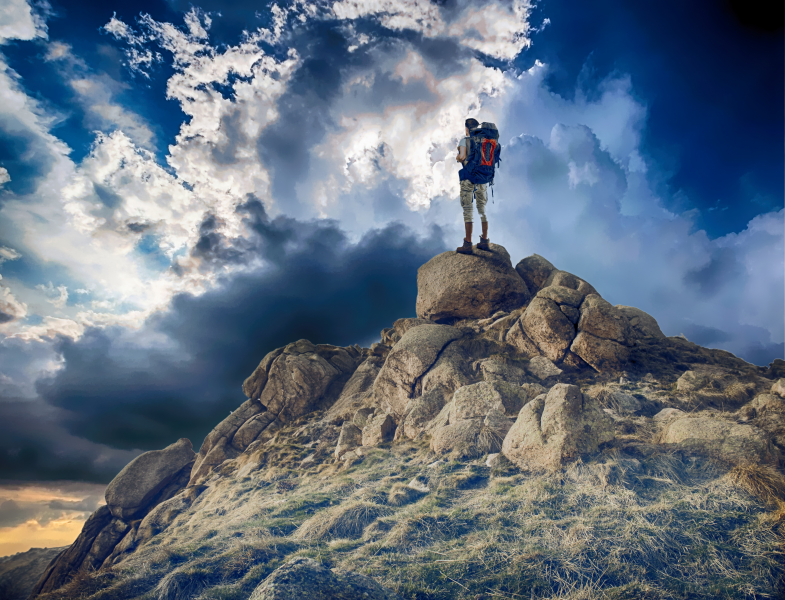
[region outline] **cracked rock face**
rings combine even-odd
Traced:
[[[424,373],[434,364],[445,346],[463,335],[459,330],[449,326],[433,324],[415,327],[406,332],[392,349],[374,384],[373,394],[378,404],[393,414],[401,416],[405,414],[409,400],[418,395],[415,390],[415,386]]]
[[[503,442],[502,453],[512,462],[520,467],[535,471],[554,471],[582,455],[595,452],[601,444],[614,438],[613,420],[600,409],[596,403],[583,395],[577,385],[557,384],[546,395],[542,394],[524,406]]]
[[[526,284],[513,268],[509,255],[502,246],[490,244],[491,252],[476,250],[470,256],[452,252],[446,252],[436,256],[418,269],[418,292],[416,310],[418,317],[436,321],[462,319],[480,319],[489,317],[499,310],[510,311],[525,305],[531,296]]]

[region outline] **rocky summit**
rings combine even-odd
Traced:
[[[77,540],[49,563],[31,592],[30,599],[365,599],[618,598],[775,598],[785,593],[785,477],[785,360],[760,368],[725,352],[664,335],[654,317],[634,307],[610,304],[590,283],[535,254],[513,265],[505,248],[492,244],[489,252],[439,254],[419,269],[416,317],[399,318],[370,348],[340,347],[300,339],[267,354],[241,386],[247,399],[209,433],[196,453],[186,438],[133,459],[106,488],[106,503],[89,518]]]

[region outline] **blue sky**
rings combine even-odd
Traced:
[[[783,39],[781,14],[739,3],[647,3],[492,0],[486,2],[399,0],[276,3],[70,2],[11,0],[0,14],[0,442],[0,478],[7,482],[60,480],[105,483],[134,455],[188,436],[196,446],[221,416],[241,402],[240,383],[268,350],[298,338],[334,344],[371,344],[394,319],[414,314],[416,268],[431,256],[459,244],[462,233],[455,148],[467,116],[497,122],[505,148],[489,212],[491,240],[507,247],[515,262],[535,252],[591,282],[610,303],[636,306],[654,315],[667,335],[684,334],[696,343],[726,349],[760,366],[784,355]]]

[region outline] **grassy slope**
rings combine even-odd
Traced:
[[[78,575],[71,585],[40,599],[144,599],[183,600],[188,598],[245,600],[262,579],[291,557],[305,554],[329,565],[368,574],[406,599],[547,598],[591,599],[596,598],[783,598],[785,570],[785,487],[781,473],[754,465],[736,468],[656,444],[657,429],[651,418],[639,417],[617,424],[617,439],[597,455],[575,463],[559,474],[541,475],[520,472],[503,461],[491,470],[482,460],[458,462],[446,460],[429,467],[438,458],[430,452],[427,441],[390,444],[370,449],[355,463],[301,462],[314,451],[308,440],[290,435],[308,419],[281,431],[271,443],[222,466],[192,507],[113,570]],[[689,364],[682,362],[687,352],[704,352],[685,345],[676,356],[663,344],[660,369],[650,353],[644,360],[662,384],[628,384],[623,391],[665,399],[664,404],[697,411],[702,403],[723,407],[711,398],[673,397],[675,379]],[[405,485],[416,477],[430,489],[427,493],[414,492]],[[733,410],[742,401],[727,399]],[[583,389],[595,381],[580,381]]]

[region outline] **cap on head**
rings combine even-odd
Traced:
[[[469,129],[470,130],[477,128],[480,124],[476,119],[470,118],[465,121],[465,127]]]

